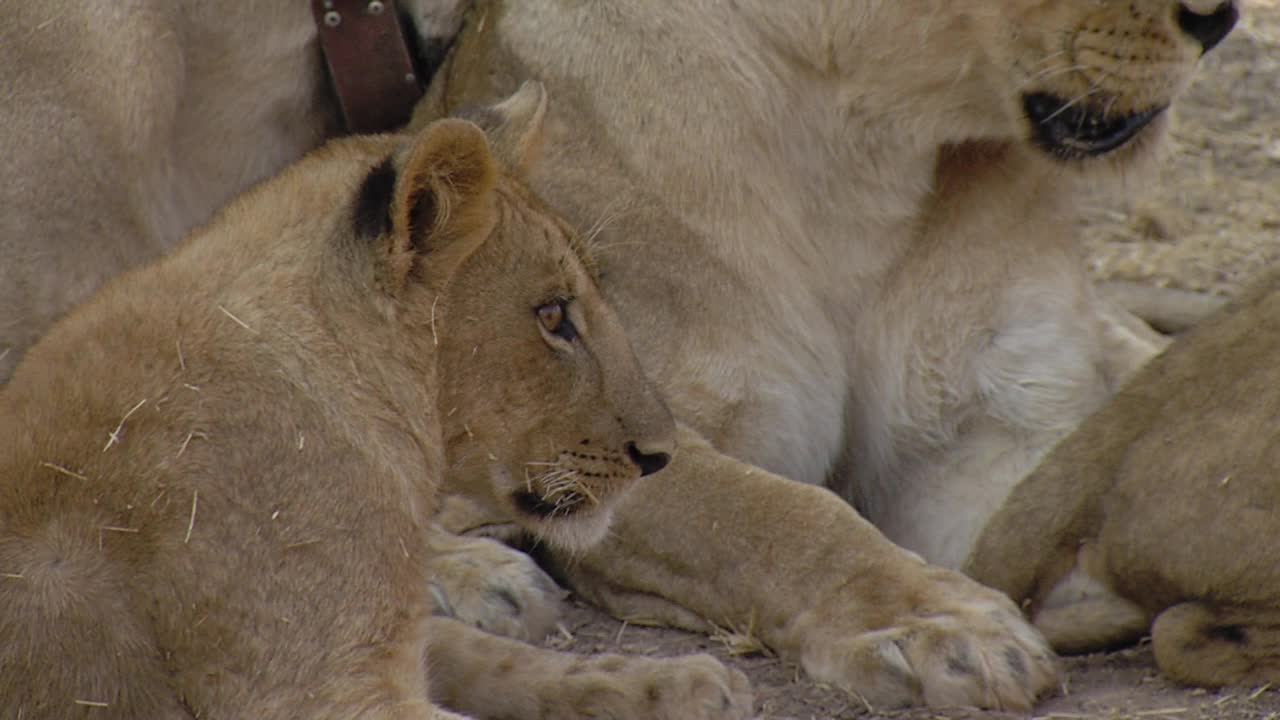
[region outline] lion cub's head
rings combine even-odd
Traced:
[[[442,381],[440,408],[443,413],[451,484],[548,541],[578,548],[601,538],[608,524],[613,502],[634,480],[665,468],[674,450],[674,421],[642,372],[618,320],[600,293],[591,256],[577,232],[531,194],[518,178],[537,156],[546,102],[541,86],[530,83],[502,104],[470,113],[470,118],[485,128],[496,157],[512,174],[497,174],[486,215],[486,239],[462,261],[434,304]]]

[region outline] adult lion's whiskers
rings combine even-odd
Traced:
[[[1041,124],[1046,124],[1058,117],[1065,112],[1091,96],[1100,92],[1100,88],[1094,87],[1078,95],[1067,102],[1043,119],[1041,120]]]
[[[606,204],[597,220],[582,234],[581,243],[589,248],[594,248],[593,243],[601,232],[622,216],[622,207],[624,203],[621,197],[615,197]]]
[[[1029,79],[1030,82],[1035,82],[1058,76],[1064,74],[1085,70],[1088,66],[1078,64],[1055,67],[1050,67],[1033,74]]]

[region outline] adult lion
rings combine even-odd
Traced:
[[[442,440],[460,420],[446,412],[445,398],[488,410],[470,415],[476,434],[503,434],[508,441],[476,480],[551,544],[578,551],[603,534],[614,502],[637,479],[661,469],[673,449],[672,417],[641,373],[620,325],[595,287],[589,260],[572,230],[497,164],[480,128],[449,118],[413,137],[375,136],[334,142],[238,200],[164,260],[118,279],[56,326],[32,351],[0,394],[0,668],[5,718],[369,717],[374,718],[457,718],[434,710],[426,694],[491,717],[590,717],[740,720],[751,712],[745,677],[704,656],[675,661],[573,658],[503,640],[446,620],[430,620],[427,566],[436,486],[453,453]],[[505,117],[495,149],[514,166],[532,144],[544,106],[535,87],[494,111]]]
[[[189,0],[137,0],[127,3],[56,0],[44,3],[6,2],[0,6],[0,148],[0,327],[0,384],[7,379],[26,349],[57,319],[114,275],[158,256],[248,186],[273,175],[341,129],[340,113],[327,81],[310,4],[299,0],[214,4]],[[460,0],[403,0],[401,6],[422,35],[422,46],[438,45],[456,30]]]
[[[682,427],[681,452],[664,477],[625,500],[607,543],[560,568],[575,589],[622,617],[641,617],[698,629],[713,623],[747,627],[819,679],[855,690],[877,704],[922,702],[1024,707],[1053,681],[1049,661],[1011,607],[955,574],[920,562],[879,535],[944,566],[959,567],[990,513],[1054,442],[1107,399],[1163,343],[1097,298],[1084,272],[1072,222],[1082,184],[1106,183],[1143,167],[1164,132],[1168,107],[1187,84],[1199,58],[1229,32],[1238,16],[1234,3],[1215,0],[796,2],[509,2],[477,2],[422,111],[425,119],[504,93],[526,76],[539,78],[560,98],[533,185],[596,237],[604,287]],[[510,515],[460,490],[447,521],[458,532],[496,531]]]
[[[1131,641],[1150,630],[1158,666],[1177,681],[1207,686],[1280,682],[1280,571],[1275,560],[1280,549],[1280,490],[1275,423],[1280,401],[1280,271],[1271,270],[1218,315],[1198,325],[1140,371],[1115,399],[1058,445],[1016,489],[983,531],[966,568],[976,577],[1022,601],[1056,646],[1090,651]]]

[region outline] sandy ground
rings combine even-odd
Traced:
[[[1129,202],[1117,203],[1098,199],[1087,208],[1084,234],[1093,269],[1100,278],[1136,280],[1171,287],[1230,296],[1256,271],[1280,258],[1280,0],[1255,0],[1247,3],[1241,26],[1205,61],[1199,79],[1176,110],[1172,139],[1162,172],[1136,183]]]
[[[1257,271],[1280,258],[1280,0],[1255,0],[1247,4],[1243,24],[1206,62],[1199,80],[1180,108],[1163,171],[1131,188],[1133,197],[1122,203],[1100,198],[1088,205],[1084,231],[1091,267],[1100,279],[1120,279],[1228,296]],[[1059,719],[1230,720],[1280,720],[1280,693],[1268,687],[1208,691],[1177,687],[1160,677],[1147,646],[1117,652],[1063,659],[1066,681],[1062,693],[1040,704],[1030,717]],[[880,717],[914,720],[1019,718],[1028,716],[960,710],[877,712],[850,695],[806,681],[796,667],[763,655],[734,656],[721,641],[671,630],[626,626],[580,604],[571,613],[565,626],[571,637],[554,638],[551,644],[578,652],[622,652],[662,656],[708,651],[748,673],[755,687],[760,718],[795,720]]]

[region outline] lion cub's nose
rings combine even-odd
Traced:
[[[1200,43],[1204,52],[1208,52],[1218,45],[1232,30],[1238,20],[1239,14],[1235,1],[1229,0],[1206,7],[1202,7],[1205,3],[1196,3],[1184,0],[1179,5],[1177,16],[1178,25],[1185,33]]]
[[[662,470],[670,462],[671,454],[664,451],[644,452],[633,441],[625,444],[626,455],[641,469],[641,476],[647,476]]]

